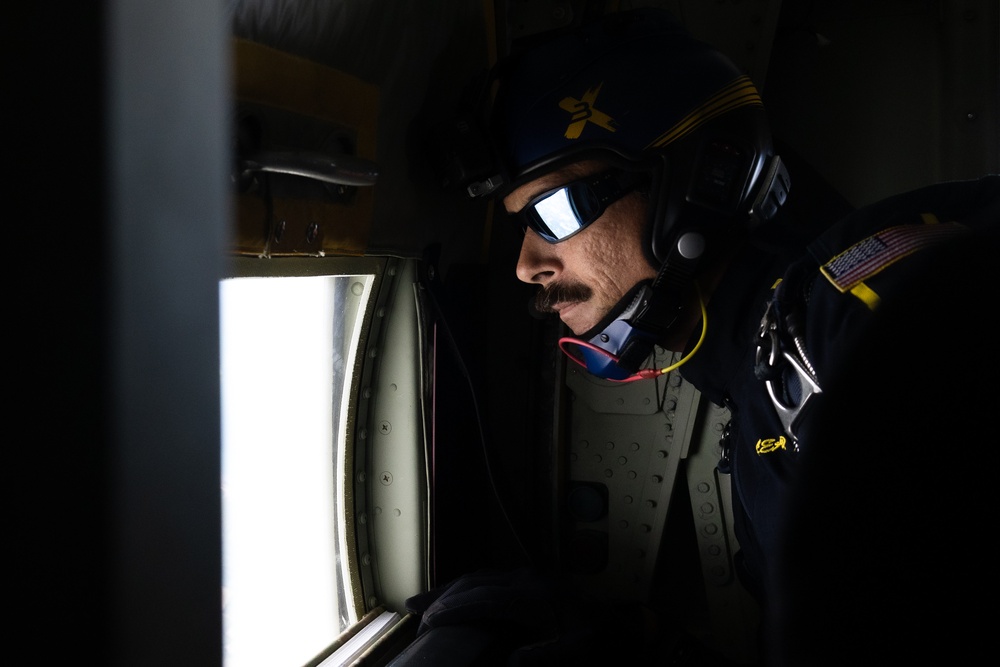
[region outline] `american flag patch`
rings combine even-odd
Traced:
[[[965,226],[952,222],[935,224],[908,224],[887,228],[855,244],[829,261],[821,267],[821,271],[834,286],[842,292],[847,292],[863,281],[878,273],[898,260],[921,249],[952,237],[966,230]]]

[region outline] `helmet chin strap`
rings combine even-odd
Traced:
[[[638,284],[624,296],[597,325],[577,338],[563,339],[578,346],[586,369],[594,375],[608,380],[622,380],[635,374],[651,353],[655,345],[665,339],[677,322],[683,308],[689,299],[694,276],[705,251],[705,238],[700,232],[688,231],[678,236],[655,278]]]

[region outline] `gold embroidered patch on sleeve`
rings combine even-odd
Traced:
[[[758,455],[770,453],[782,449],[786,449],[786,439],[783,435],[778,438],[759,439],[756,444],[756,451]]]

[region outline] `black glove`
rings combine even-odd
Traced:
[[[519,569],[511,572],[484,570],[465,575],[445,586],[409,598],[405,605],[409,612],[423,614],[417,632],[418,636],[432,628],[453,625],[486,625],[494,627],[508,627],[541,634],[556,631],[559,600],[555,581],[528,569]]]
[[[464,626],[485,629],[498,638],[502,651],[506,652],[508,665],[521,666],[564,664],[632,664],[648,646],[649,615],[639,606],[614,604],[581,595],[571,590],[558,579],[527,569],[520,569],[510,572],[482,570],[461,577],[446,586],[409,598],[406,602],[407,611],[422,614],[417,637],[434,628],[449,626]]]

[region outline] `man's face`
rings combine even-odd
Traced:
[[[558,313],[561,320],[578,336],[596,325],[625,294],[640,281],[655,277],[657,271],[649,262],[643,250],[643,228],[646,212],[645,200],[638,193],[632,193],[611,204],[599,218],[574,236],[557,243],[548,243],[529,227],[525,234],[516,270],[517,277],[524,282],[538,284],[541,288],[535,303],[538,311]],[[516,213],[537,194],[599,171],[602,165],[595,162],[584,162],[544,175],[519,187],[504,198],[504,204],[509,213]]]

